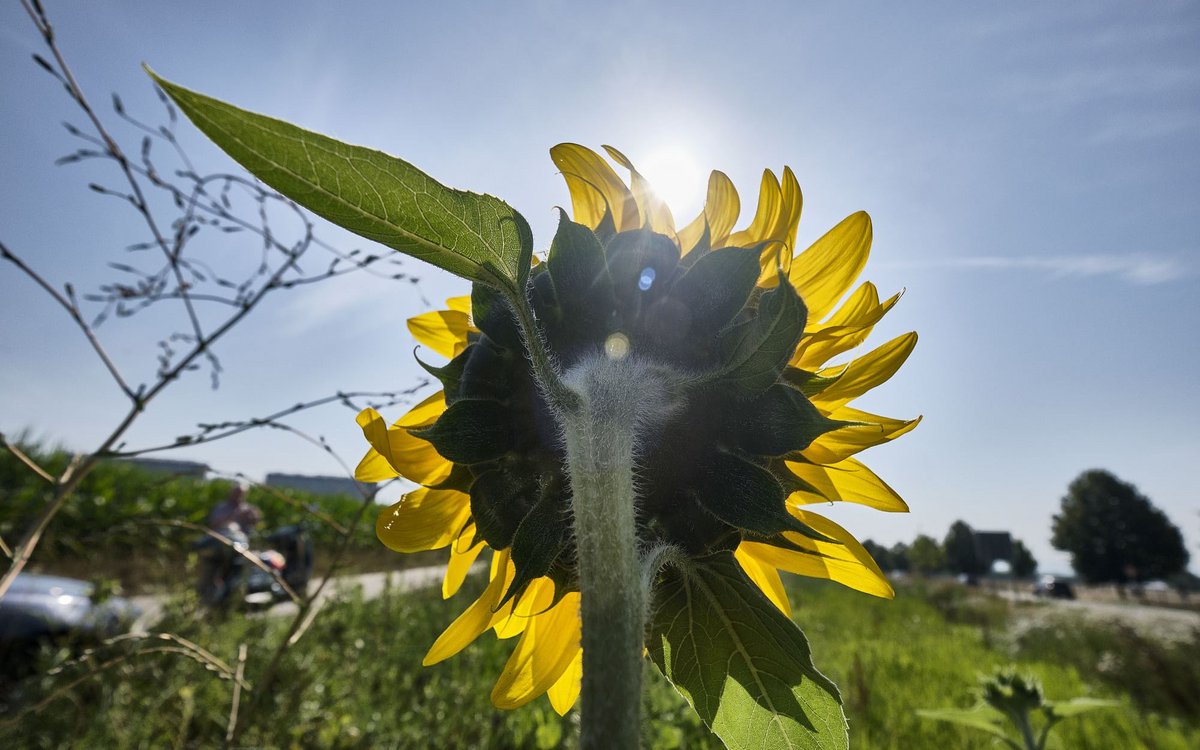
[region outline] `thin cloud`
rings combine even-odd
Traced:
[[[1152,285],[1170,282],[1188,275],[1190,269],[1176,259],[1144,254],[1130,255],[1031,256],[986,256],[955,258],[897,264],[902,265],[938,268],[1041,272],[1054,278],[1111,276],[1138,285]]]

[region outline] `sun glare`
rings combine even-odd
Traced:
[[[649,182],[658,196],[667,203],[678,225],[682,226],[692,219],[702,209],[707,181],[698,164],[684,148],[677,146],[670,146],[650,153],[637,161],[638,168]]]

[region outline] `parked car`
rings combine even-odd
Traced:
[[[1036,596],[1043,597],[1065,599],[1075,599],[1075,593],[1070,583],[1060,578],[1048,575],[1043,577],[1033,586],[1033,592]]]
[[[43,645],[69,641],[82,644],[94,643],[127,632],[140,614],[140,609],[122,597],[110,597],[98,602],[93,598],[95,588],[88,582],[64,577],[27,573],[20,573],[0,602],[0,668],[5,676],[17,676],[29,669],[39,647]]]

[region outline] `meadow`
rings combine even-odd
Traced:
[[[1194,705],[1200,690],[1200,632],[1172,641],[1094,623],[1087,625],[1038,616],[1048,604],[1017,605],[951,584],[902,584],[894,601],[877,600],[820,580],[791,582],[795,617],[808,635],[818,666],[839,683],[855,748],[994,748],[988,735],[918,717],[917,709],[970,706],[977,674],[1011,663],[1040,677],[1050,700],[1084,695],[1118,700],[1121,706],[1067,720],[1057,729],[1060,748],[1192,748],[1200,746],[1200,719]],[[483,583],[476,578],[455,599],[444,603],[437,591],[389,592],[371,602],[351,597],[329,606],[284,660],[276,685],[266,694],[244,692],[238,710],[251,712],[239,746],[281,748],[573,748],[579,733],[574,713],[559,718],[543,698],[511,713],[492,709],[487,696],[513,644],[486,635],[460,655],[429,669],[419,666],[427,647]],[[0,721],[0,746],[12,748],[206,748],[221,746],[230,716],[232,685],[194,661],[172,653],[139,656],[123,661],[102,649],[91,661],[46,674],[67,653],[46,653],[41,675],[22,685],[15,698],[27,707],[42,704],[38,710],[22,712],[11,704]],[[275,643],[287,619],[234,615],[220,621],[198,615],[187,595],[176,600],[158,629],[169,630],[203,645],[219,657],[233,664],[240,644],[248,644],[246,675],[258,674],[271,653],[255,645]],[[720,748],[677,694],[649,664],[642,745],[647,748]],[[90,668],[116,661],[115,665],[89,677]]]

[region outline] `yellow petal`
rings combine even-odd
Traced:
[[[567,184],[572,202],[574,221],[588,226],[593,229],[598,227],[607,211],[611,211],[615,227],[619,231],[638,229],[641,225],[639,211],[631,192],[608,164],[598,154],[578,144],[564,143],[555,146],[550,151],[552,159],[562,174]]]
[[[406,428],[395,424],[389,429],[380,415],[374,409],[366,408],[358,415],[357,420],[372,448],[380,454],[399,475],[419,484],[429,485],[436,484],[449,476],[453,465],[437,453],[431,443],[411,435]],[[369,454],[358,467],[366,474],[372,470],[379,471],[378,462]]]
[[[782,210],[783,197],[780,185],[771,169],[766,169],[763,173],[755,216],[747,228],[731,235],[726,242],[727,246],[750,248],[769,239]]]
[[[772,603],[786,615],[790,617],[792,613],[788,598],[777,570],[773,567],[767,565],[745,552],[739,547],[735,552],[735,558],[750,579],[767,597]]]
[[[445,299],[448,309],[470,315],[471,311],[471,295],[464,295]]]
[[[674,220],[668,206],[654,193],[652,188],[627,157],[615,148],[606,145],[602,146],[614,160],[630,171],[631,175],[630,184],[632,195],[646,224],[650,230],[675,238]]]
[[[417,341],[431,348],[438,353],[448,358],[453,358],[462,352],[468,344],[468,333],[471,329],[469,314],[458,310],[441,310],[428,312],[409,319],[407,324],[410,331]]]
[[[505,575],[493,576],[490,582],[478,599],[465,611],[440,635],[424,658],[422,664],[428,666],[435,664],[458,653],[480,635],[486,631],[493,616],[493,610],[502,597],[507,582]],[[501,571],[507,567],[508,551],[500,551],[493,554],[493,570],[500,563]]]
[[[900,292],[880,304],[876,288],[870,282],[866,282],[824,323],[810,322],[789,365],[811,371],[822,367],[829,359],[854,348],[866,340],[875,325],[901,298]]]
[[[582,672],[582,649],[580,649],[557,682],[548,689],[548,696],[554,710],[561,716],[565,716],[575,704],[580,693]]]
[[[553,601],[555,588],[552,580],[546,576],[532,580],[527,589],[519,598],[509,601],[497,612],[497,616],[493,619],[492,626],[498,638],[505,639],[521,634],[532,618],[548,609]]]
[[[801,575],[832,580],[862,592],[885,598],[893,598],[894,591],[875,562],[857,540],[837,524],[817,514],[789,507],[788,512],[820,533],[842,543],[838,544],[817,541],[792,532],[785,533],[786,538],[814,555],[754,542],[743,542],[738,549],[766,565]]]
[[[407,428],[423,427],[433,423],[446,409],[444,391],[438,391],[425,399],[415,406],[395,423],[396,426]]]
[[[810,504],[835,501],[852,502],[889,512],[908,512],[908,506],[896,492],[872,471],[856,459],[849,458],[834,464],[826,466],[786,461],[786,466],[795,476],[813,486],[821,494],[815,494],[801,491],[792,493],[788,500],[796,504]]]
[[[803,197],[799,183],[790,167],[785,166],[781,178],[781,210],[772,233],[772,239],[778,240],[784,243],[789,256],[793,254],[795,249],[795,240],[803,205]]]
[[[443,598],[448,598],[457,593],[470,569],[485,545],[482,539],[475,540],[475,526],[471,522],[462,532],[450,547],[450,556],[443,582],[442,590]]]
[[[687,226],[678,233],[679,246],[684,255],[692,251],[703,236],[707,226],[709,234],[709,245],[713,248],[725,247],[730,232],[735,224],[740,213],[740,199],[732,182],[724,173],[714,170],[709,177],[705,206],[700,215]]]
[[[837,408],[888,380],[903,365],[916,345],[918,337],[915,332],[909,332],[889,341],[868,353],[853,360],[838,373],[835,380],[819,392],[811,395],[811,401],[824,411]],[[818,371],[817,375],[829,375],[828,371]]]
[[[793,172],[789,167],[785,167],[781,186],[779,211],[767,237],[763,241],[767,243],[762,249],[760,257],[760,276],[756,285],[765,288],[772,288],[778,284],[778,270],[781,266],[784,273],[788,275],[793,259],[795,237],[802,209],[802,193]]]
[[[805,459],[816,464],[833,465],[867,448],[891,441],[914,429],[921,422],[921,417],[911,420],[899,420],[872,414],[844,406],[826,414],[832,419],[865,423],[837,429],[822,435],[801,452]]]
[[[357,481],[369,483],[377,483],[398,477],[399,473],[393,468],[388,460],[374,448],[370,448],[358,464],[354,472],[354,477]]]
[[[865,212],[858,212],[845,219],[796,257],[791,267],[789,279],[807,305],[809,320],[821,321],[849,289],[864,267],[869,254],[872,236],[871,220]]]
[[[514,709],[545,693],[564,673],[579,651],[581,628],[579,610],[579,592],[572,592],[565,595],[554,608],[531,619],[503,670],[491,694],[492,703],[500,709]]]
[[[455,490],[435,490],[422,487],[405,495],[399,502],[389,507],[379,515],[376,526],[377,537],[389,548],[401,552],[412,552],[440,548],[449,545],[462,529],[470,516],[470,496]]]

